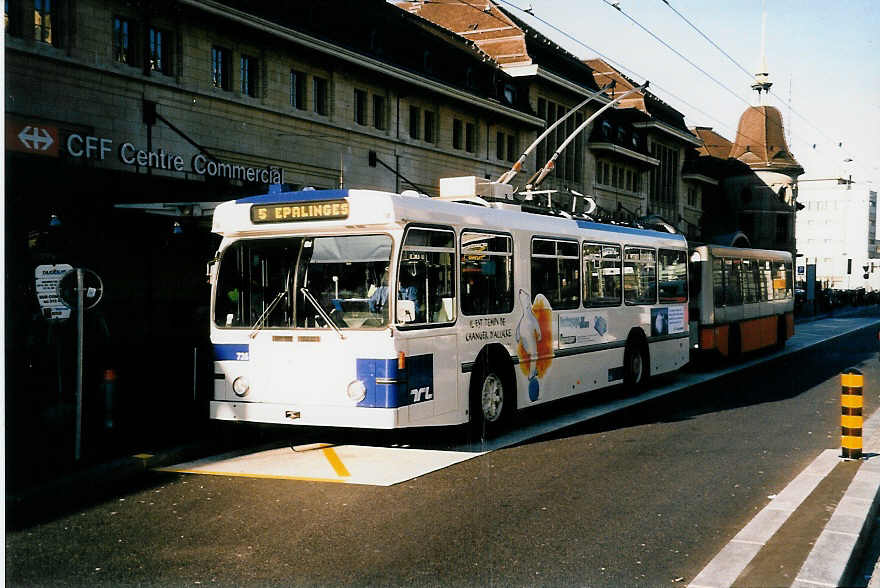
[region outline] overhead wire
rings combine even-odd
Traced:
[[[507,0],[496,0],[528,15],[554,31],[575,43],[594,53],[622,72],[627,73],[635,78],[646,79],[648,78],[592,47],[537,15],[532,11],[528,11]],[[651,81],[651,91],[657,90],[693,110],[705,116],[711,120],[743,137],[758,144],[759,140],[739,132],[727,123],[684,99],[662,85]],[[753,106],[746,101],[746,105]],[[456,0],[462,2],[464,0]]]

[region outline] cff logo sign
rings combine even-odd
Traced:
[[[5,140],[7,149],[22,152],[58,157],[58,129],[51,126],[34,124],[22,121],[7,119],[6,124],[6,135]]]

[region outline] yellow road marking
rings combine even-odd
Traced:
[[[350,477],[350,473],[341,461],[335,451],[332,447],[327,447],[322,449],[324,453],[337,475],[341,477]]]

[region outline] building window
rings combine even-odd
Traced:
[[[169,35],[163,31],[153,28],[149,28],[149,64],[150,70],[168,75],[171,74],[171,69],[169,44]]]
[[[357,125],[366,125],[367,92],[359,89],[354,89],[354,120]]]
[[[470,153],[474,153],[476,149],[476,126],[472,123],[466,123],[465,134],[465,150]]]
[[[387,128],[386,119],[386,101],[384,96],[374,95],[373,98],[373,123],[375,128],[379,130],[384,130]]]
[[[416,140],[420,138],[421,124],[421,111],[417,106],[409,105],[409,137]]]
[[[687,194],[688,201],[688,205],[692,207],[698,207],[698,191],[696,187],[688,187]]]
[[[259,72],[259,67],[257,58],[245,55],[241,56],[241,94],[253,97],[257,97],[257,83]]]
[[[516,136],[514,135],[507,135],[507,160],[511,162],[515,161],[518,156],[518,150]]]
[[[211,67],[212,83],[213,87],[224,90],[231,90],[229,70],[230,58],[229,49],[215,46],[212,49],[212,60]]]
[[[306,110],[306,75],[304,72],[296,70],[291,70],[290,75],[290,103],[291,107],[301,110]]]
[[[462,149],[463,145],[463,122],[458,119],[453,119],[453,129],[452,144],[454,149]]]
[[[36,41],[46,43],[51,45],[55,45],[57,40],[55,33],[56,25],[56,6],[54,0],[34,0],[34,37]]]
[[[584,149],[583,140],[583,134],[579,134],[557,160],[554,174],[559,181],[581,182],[583,176]],[[536,158],[540,166],[551,157],[561,143],[565,141],[568,136],[572,134],[578,124],[584,120],[582,113],[576,113],[553,131],[543,140],[539,144],[536,149]],[[567,114],[570,110],[563,105],[538,97],[538,116],[546,121],[544,126],[548,127]]]
[[[650,206],[661,215],[668,214],[673,214],[678,202],[678,150],[658,143],[653,143],[651,152],[653,157],[660,161],[659,167],[651,169],[651,191],[649,201]]]
[[[129,20],[118,17],[114,17],[113,22],[113,59],[117,62],[129,65],[135,65],[132,51],[134,44],[131,37],[132,33],[132,25]]]
[[[505,141],[506,135],[502,132],[498,132],[496,138],[496,158],[499,160],[505,160]]]
[[[424,141],[428,143],[435,143],[435,112],[426,110],[424,113]]]
[[[313,95],[314,104],[313,108],[315,113],[323,116],[327,116],[329,112],[329,83],[327,79],[315,76],[313,79]]]

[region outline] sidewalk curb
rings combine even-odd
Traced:
[[[852,582],[856,564],[863,550],[865,542],[873,529],[875,519],[880,508],[880,458],[877,454],[880,449],[880,419],[871,417],[865,424],[863,435],[866,440],[867,460],[863,462],[797,575],[792,588],[814,588],[818,586],[841,586]]]

